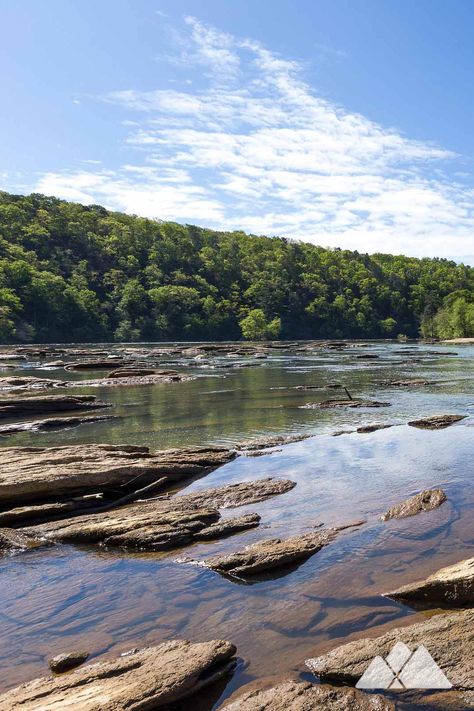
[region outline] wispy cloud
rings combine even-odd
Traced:
[[[34,189],[86,202],[101,202],[113,208],[160,218],[198,223],[215,228],[240,228],[259,233],[276,234],[365,251],[392,251],[421,255],[460,256],[468,251],[474,228],[474,192],[470,178],[461,174],[457,156],[439,146],[410,138],[317,96],[304,79],[304,71],[298,62],[280,57],[254,40],[236,38],[192,18],[186,18],[186,41],[180,43],[175,61],[194,74],[200,68],[200,89],[187,82],[183,90],[111,91],[100,100],[122,107],[126,115],[122,124],[128,128],[127,144],[134,152],[133,165],[124,165],[118,170],[73,170],[43,175]]]

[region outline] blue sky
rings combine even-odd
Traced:
[[[24,193],[35,191],[148,216],[212,227],[299,238],[320,244],[354,249],[449,257],[474,263],[474,99],[472,90],[474,3],[469,0],[232,0],[0,0],[0,95],[3,101],[0,116],[0,173],[3,189]]]

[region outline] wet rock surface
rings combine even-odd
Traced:
[[[446,501],[446,493],[441,489],[431,489],[425,490],[414,496],[409,498],[401,503],[390,508],[386,513],[381,516],[381,519],[385,521],[392,519],[401,519],[413,516],[425,511],[430,511],[439,507]]]
[[[21,376],[13,375],[8,377],[0,377],[0,391],[32,390],[39,389],[45,389],[64,386],[66,381],[36,377],[37,376]]]
[[[110,420],[116,418],[112,415],[101,415],[78,416],[49,418],[43,420],[39,420],[6,425],[0,425],[0,435],[11,435],[20,432],[27,432],[66,429],[84,424]]]
[[[238,697],[222,707],[223,711],[395,711],[395,705],[378,694],[367,694],[352,688],[338,688],[327,685],[314,685],[309,682],[285,680],[268,689],[247,691],[244,688]]]
[[[443,429],[464,419],[468,416],[464,415],[437,415],[429,417],[410,421],[408,422],[410,426],[422,429],[430,429],[434,430],[439,429]]]
[[[310,403],[300,407],[304,409],[312,409],[349,408],[366,408],[364,407],[373,408],[386,407],[390,406],[390,403],[371,400],[354,399],[342,399],[341,400],[335,399],[326,400],[318,403]]]
[[[325,680],[355,684],[366,670],[376,655],[385,659],[396,643],[403,642],[413,651],[423,644],[455,689],[472,692],[474,688],[474,657],[472,653],[474,642],[474,610],[461,611],[435,615],[430,619],[405,627],[397,628],[372,639],[364,638],[337,647],[328,653],[306,661],[307,665],[315,675]]]
[[[157,373],[152,375],[135,375],[123,377],[119,376],[99,378],[87,380],[69,381],[66,386],[70,388],[77,387],[110,387],[115,386],[120,387],[154,385],[184,382],[194,380],[194,376],[181,373],[175,374],[161,374]]]
[[[308,439],[312,435],[304,433],[299,434],[289,435],[279,435],[259,438],[252,440],[243,441],[237,445],[237,450],[252,451],[256,451],[301,441]]]
[[[11,419],[28,416],[32,414],[47,414],[53,412],[58,412],[80,410],[85,410],[109,407],[108,403],[98,401],[95,396],[83,395],[79,396],[63,395],[51,395],[49,396],[28,396],[17,398],[12,397],[0,399],[0,419]]]
[[[105,545],[156,551],[169,550],[192,543],[198,540],[221,538],[257,526],[261,518],[255,513],[222,520],[217,508],[225,504],[229,507],[257,502],[290,489],[295,484],[277,480],[263,480],[263,482],[248,482],[244,484],[200,491],[193,494],[162,498],[134,504],[109,511],[93,513],[23,528],[23,532],[31,538],[64,543],[101,543]]]
[[[442,568],[423,580],[408,584],[386,594],[385,596],[405,601],[419,602],[433,606],[441,604],[453,607],[460,607],[474,604],[474,558],[470,558],[450,566]]]
[[[35,548],[42,544],[41,542],[33,537],[25,535],[23,532],[8,528],[0,528],[0,552],[4,553],[10,551],[20,551]]]
[[[51,658],[48,662],[49,669],[55,673],[61,673],[70,670],[83,664],[89,658],[89,653],[84,651],[74,650],[74,651],[57,655]]]
[[[236,453],[224,447],[200,447],[164,450],[152,453],[145,446],[88,444],[62,447],[17,447],[3,448],[0,466],[0,506],[7,508],[9,504],[16,506],[20,503],[36,501],[47,498],[102,491],[130,485],[135,490],[164,476],[170,482],[189,476],[209,472],[234,458]]]
[[[176,640],[136,651],[111,661],[102,661],[59,676],[39,678],[26,683],[0,696],[0,710],[5,711],[20,708],[26,711],[37,711],[41,709],[58,710],[68,708],[78,711],[97,711],[101,709],[116,711],[127,709],[152,709],[164,708],[173,703],[192,696],[205,686],[216,681],[232,669],[235,647],[229,642],[218,640],[194,644],[187,641]]]
[[[308,558],[335,539],[340,529],[324,529],[317,532],[311,532],[285,539],[276,538],[263,540],[250,545],[239,551],[225,555],[211,557],[198,563],[219,573],[237,577],[253,576],[266,571],[283,567]],[[181,562],[197,562],[185,560]]]

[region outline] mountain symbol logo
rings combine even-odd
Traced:
[[[378,689],[393,690],[416,689],[451,689],[452,685],[444,673],[424,646],[420,645],[416,651],[412,652],[409,647],[401,642],[397,642],[385,660],[380,656],[375,657],[355,686],[360,689]]]

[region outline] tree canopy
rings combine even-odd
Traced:
[[[417,336],[421,330],[425,336],[474,335],[474,268],[444,259],[421,259],[327,248],[288,239],[250,235],[240,232],[219,232],[188,225],[157,221],[110,211],[98,205],[85,206],[37,194],[19,196],[0,192],[0,341],[5,342],[33,341],[166,340],[202,340],[284,338],[363,338]]]

